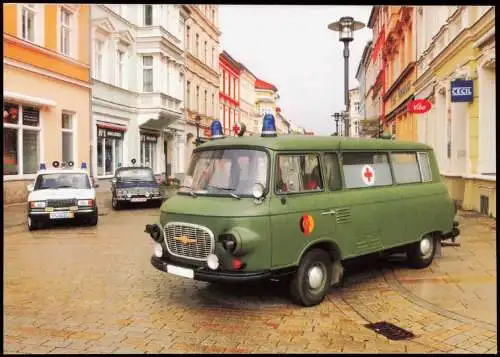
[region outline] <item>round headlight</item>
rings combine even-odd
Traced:
[[[207,264],[210,269],[215,270],[219,267],[219,261],[218,257],[214,254],[210,254],[207,258]]]
[[[148,193],[147,191],[145,194],[145,197],[149,197],[150,195],[149,191]]]
[[[126,195],[129,199],[131,196],[132,196],[130,192],[127,192]]]
[[[163,256],[163,249],[161,244],[156,243],[154,247],[154,255],[159,258]]]
[[[262,197],[264,193],[264,189],[262,185],[260,183],[256,183],[252,188],[252,194],[254,198],[258,199]]]

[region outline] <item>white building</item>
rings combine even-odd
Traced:
[[[351,137],[359,137],[360,124],[360,120],[363,120],[360,102],[360,91],[359,87],[349,90],[349,97],[350,105],[349,107],[350,111],[349,120],[350,128],[349,133]]]
[[[179,13],[180,5],[166,4],[143,5],[121,4],[100,5],[91,5],[91,34],[92,116],[91,173],[99,178],[107,178],[112,176],[118,167],[130,164],[131,159],[135,158],[137,162],[153,168],[155,174],[183,174],[185,167],[184,153],[186,140],[184,129],[183,105],[184,83],[184,63],[182,25]]]

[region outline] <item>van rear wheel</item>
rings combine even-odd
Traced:
[[[431,264],[433,260],[435,254],[436,248],[436,244],[440,243],[431,235],[426,235],[418,242],[414,243],[410,245],[407,251],[407,255],[408,261],[411,267],[419,269],[425,268]]]
[[[301,260],[298,270],[290,281],[290,292],[293,303],[305,306],[313,306],[322,302],[328,291],[331,285],[332,273],[332,261],[330,255],[325,251],[321,249],[313,249],[305,254]]]

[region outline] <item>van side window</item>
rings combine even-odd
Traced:
[[[322,190],[323,185],[321,175],[319,163],[319,156],[315,154],[305,154],[303,155],[279,155],[276,179],[276,189],[277,193],[292,193],[314,191]]]
[[[432,181],[432,173],[429,160],[428,153],[424,152],[419,152],[418,154],[418,158],[422,175],[422,180],[423,182],[427,182]]]
[[[325,185],[332,191],[341,189],[341,175],[339,166],[338,155],[334,153],[329,153],[324,155],[325,161]]]
[[[393,184],[387,153],[345,152],[342,155],[342,160],[345,183],[345,187],[350,188],[357,188],[373,186],[380,186],[391,185]]]
[[[416,153],[391,153],[391,159],[393,166],[395,178],[396,183],[400,184],[411,183],[417,183],[421,182],[421,177]]]

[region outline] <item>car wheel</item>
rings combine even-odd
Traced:
[[[408,261],[411,267],[419,269],[424,268],[428,266],[432,263],[435,253],[436,249],[436,244],[440,243],[431,235],[426,235],[418,242],[414,243],[410,245],[407,251],[407,255]]]
[[[27,223],[29,231],[31,231],[36,230],[40,228],[40,225],[38,221],[29,217],[28,216]]]
[[[96,209],[96,211],[92,216],[89,221],[89,225],[92,226],[96,226],[98,222],[98,212]]]
[[[313,249],[305,254],[301,260],[300,264],[297,271],[290,282],[290,292],[293,303],[305,306],[313,306],[322,302],[328,291],[331,285],[332,273],[332,260],[329,254],[325,251],[321,249]]]
[[[120,210],[121,206],[119,201],[117,200],[115,196],[113,196],[112,201],[112,205],[113,209],[118,210]]]

